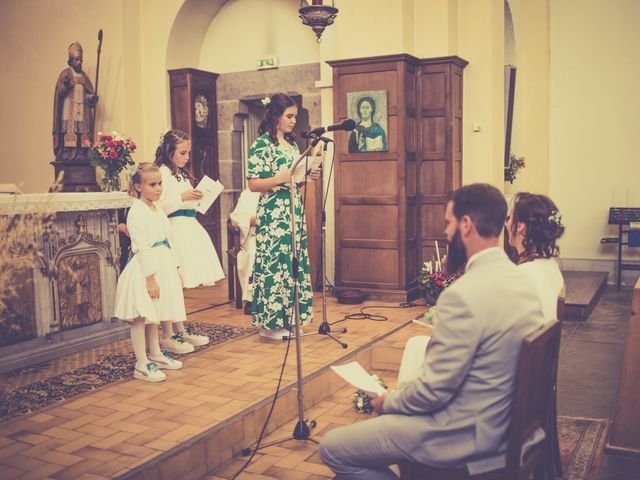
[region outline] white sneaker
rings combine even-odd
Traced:
[[[134,378],[145,381],[152,382],[159,382],[164,380],[167,378],[165,374],[159,370],[157,365],[153,362],[148,362],[145,366],[141,368],[136,365],[134,368]]]
[[[185,331],[178,333],[177,335],[181,336],[184,340],[194,346],[203,346],[208,344],[210,340],[208,336],[196,334],[191,327],[186,327]]]
[[[162,356],[160,358],[150,357],[148,358],[151,360],[157,365],[158,369],[176,370],[181,369],[183,365],[181,361],[176,360],[169,356],[166,352],[162,352]]]
[[[160,345],[162,349],[172,353],[181,354],[191,353],[195,350],[193,345],[186,342],[180,335],[174,335],[169,338],[160,339]]]

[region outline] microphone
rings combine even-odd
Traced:
[[[304,138],[308,138],[315,137],[319,136],[326,132],[339,131],[337,130],[349,131],[354,129],[357,123],[352,119],[347,119],[342,122],[338,124],[330,125],[326,127],[319,127],[309,132],[302,132],[301,136]]]
[[[300,135],[301,135],[302,138],[309,139],[317,141],[322,141],[326,143],[334,143],[334,142],[331,138],[323,136],[318,135],[312,132],[310,132],[302,131]]]

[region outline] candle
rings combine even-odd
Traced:
[[[441,259],[439,249],[438,242],[439,241],[435,240],[435,246],[437,258],[438,263],[442,262],[441,261]]]

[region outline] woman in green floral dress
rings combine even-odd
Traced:
[[[249,190],[261,193],[257,213],[256,236],[256,254],[253,275],[254,291],[252,305],[252,325],[261,327],[260,335],[274,339],[280,339],[289,333],[288,328],[293,326],[293,302],[294,292],[291,244],[290,181],[292,164],[300,155],[292,133],[296,122],[297,106],[292,98],[284,94],[277,94],[262,100],[265,105],[265,114],[258,131],[260,135],[249,150],[248,169],[247,175]],[[307,247],[307,235],[303,215],[302,194],[297,186],[295,193],[295,220],[296,248],[299,260],[298,284],[300,320],[302,325],[312,322],[312,292]]]

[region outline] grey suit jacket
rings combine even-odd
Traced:
[[[407,445],[397,445],[419,462],[438,467],[467,466],[472,474],[504,467],[507,436],[516,369],[523,338],[544,324],[541,303],[528,276],[511,262],[501,249],[493,248],[483,252],[472,262],[464,275],[442,293],[437,303],[433,335],[427,350],[421,373],[415,380],[390,393],[384,401],[384,412],[412,416],[412,424],[419,433],[420,442],[407,439]]]

